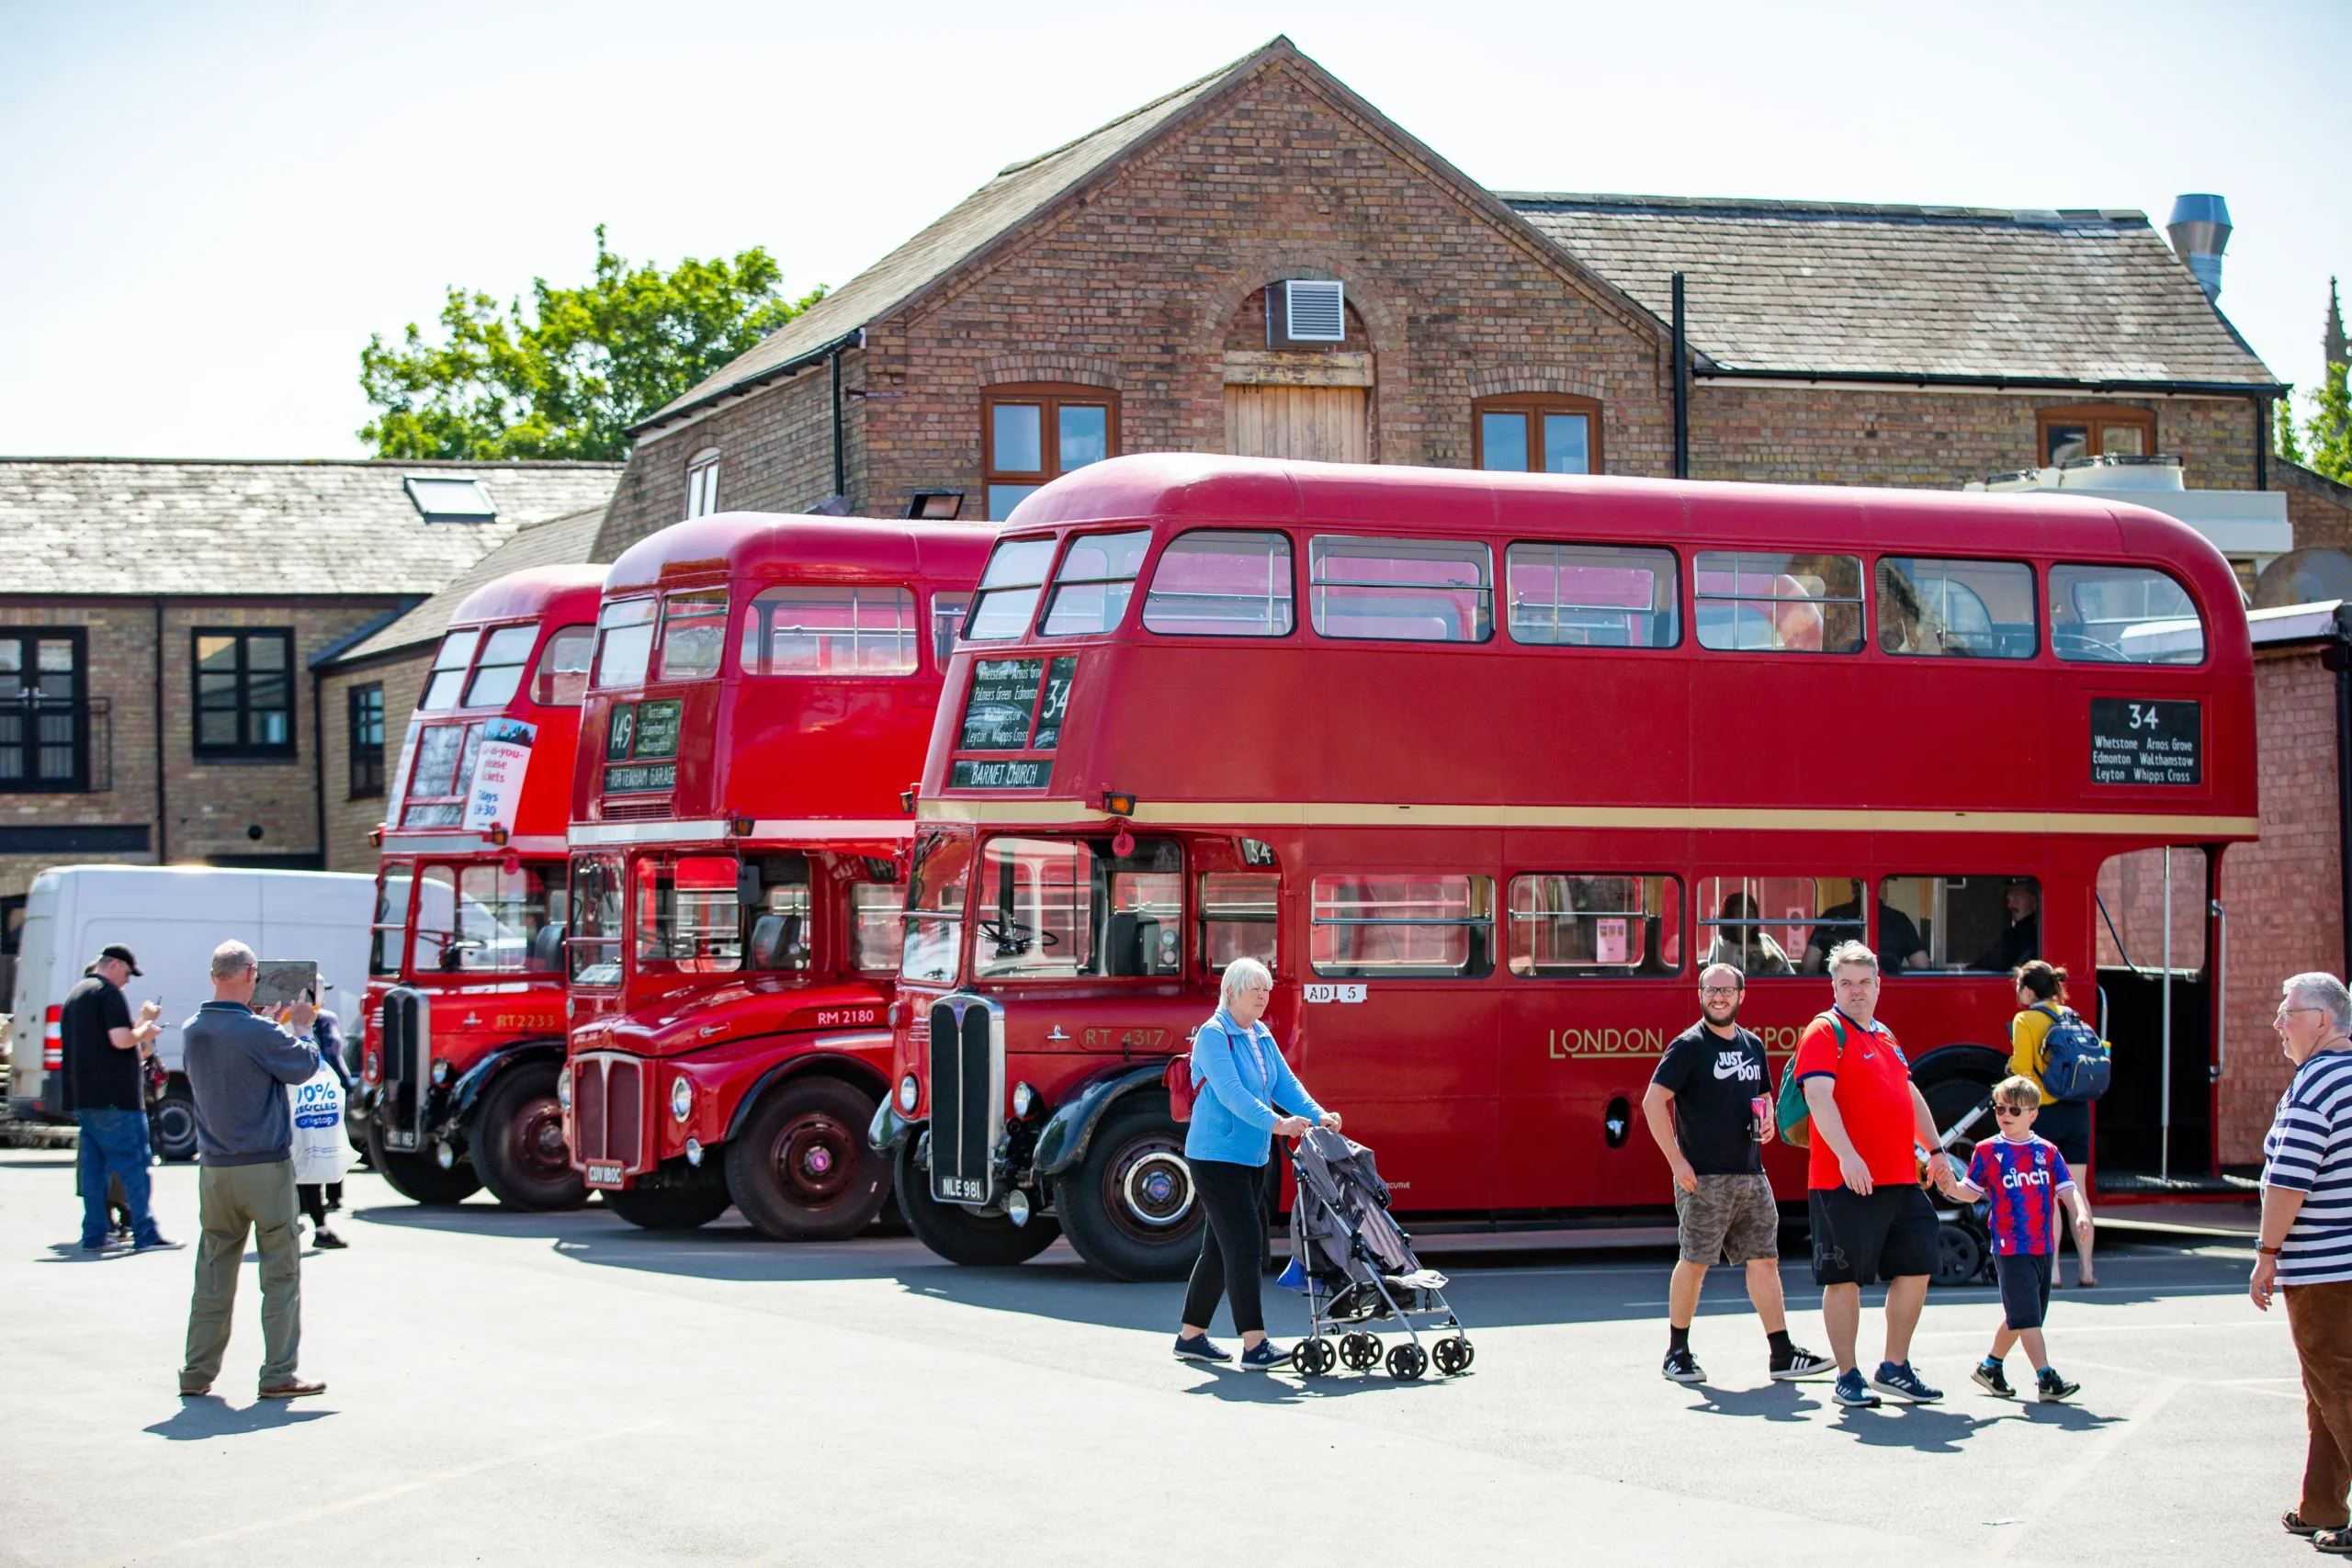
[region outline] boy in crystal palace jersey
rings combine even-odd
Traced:
[[[1990,1225],[2005,1319],[1988,1355],[1972,1375],[1979,1385],[2004,1398],[2015,1393],[2004,1375],[2003,1362],[2009,1348],[2021,1340],[2035,1371],[2040,1399],[2061,1402],[2079,1390],[2050,1367],[2043,1335],[2056,1244],[2055,1218],[2061,1201],[2071,1211],[2078,1247],[2086,1245],[2092,1223],[2088,1206],[2057,1147],[2031,1133],[2041,1094],[2031,1079],[2015,1076],[1996,1086],[1993,1103],[2000,1134],[1977,1144],[1966,1177],[1946,1183],[1945,1191],[1964,1202],[1990,1197]]]

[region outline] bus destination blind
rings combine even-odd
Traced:
[[[2091,782],[2100,784],[2196,786],[2201,784],[2201,717],[2199,702],[2189,700],[2140,700],[2094,696],[2091,700]]]
[[[989,760],[961,759],[955,761],[951,770],[950,787],[971,789],[1042,789],[1049,784],[1052,761],[1023,759]]]
[[[1038,658],[977,660],[958,740],[958,750],[1020,750],[1026,748],[1045,676],[1046,660]]]
[[[1041,706],[1032,750],[1049,750],[1057,748],[1066,711],[1077,660],[1073,655],[1053,659],[1045,680]]]

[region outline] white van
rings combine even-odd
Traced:
[[[211,995],[209,969],[210,952],[227,939],[242,940],[266,959],[315,961],[328,987],[324,1000],[355,1040],[361,1028],[375,892],[373,877],[361,874],[227,868],[85,865],[51,869],[35,877],[27,896],[17,967],[9,1109],[21,1117],[62,1114],[58,1010],[87,964],[107,942],[126,942],[138,956],[142,973],[125,987],[130,1008],[153,998],[163,1009],[157,1055],[171,1075],[170,1097],[155,1118],[159,1154],[180,1160],[195,1156],[194,1122],[182,1065],[181,1024]]]

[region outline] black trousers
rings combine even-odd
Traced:
[[[1261,1167],[1212,1160],[1188,1160],[1196,1195],[1206,1217],[1201,1253],[1188,1284],[1182,1322],[1210,1327],[1220,1295],[1228,1296],[1236,1333],[1262,1332],[1264,1325],[1261,1297],[1264,1227],[1258,1197],[1264,1172]]]
[[[331,1184],[302,1183],[297,1185],[298,1201],[303,1213],[311,1218],[315,1225],[323,1227],[326,1223],[326,1199],[330,1194],[340,1201],[343,1184],[339,1182]]]

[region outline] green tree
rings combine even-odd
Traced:
[[[2347,388],[2347,367],[2345,363],[2330,362],[2319,389],[2305,394],[2306,415],[2298,431],[2290,400],[2280,399],[2276,406],[2274,448],[2279,456],[2339,482],[2352,484],[2352,388]]]
[[[823,287],[795,301],[779,293],[780,268],[763,248],[754,246],[729,260],[685,258],[668,273],[652,264],[633,265],[606,247],[605,228],[598,225],[593,281],[580,288],[559,288],[535,277],[528,310],[519,298],[502,310],[493,296],[451,287],[439,317],[439,342],[409,323],[397,347],[375,333],[361,353],[361,387],[378,414],[356,433],[382,457],[400,459],[616,459],[626,455],[628,429],[824,297]]]

